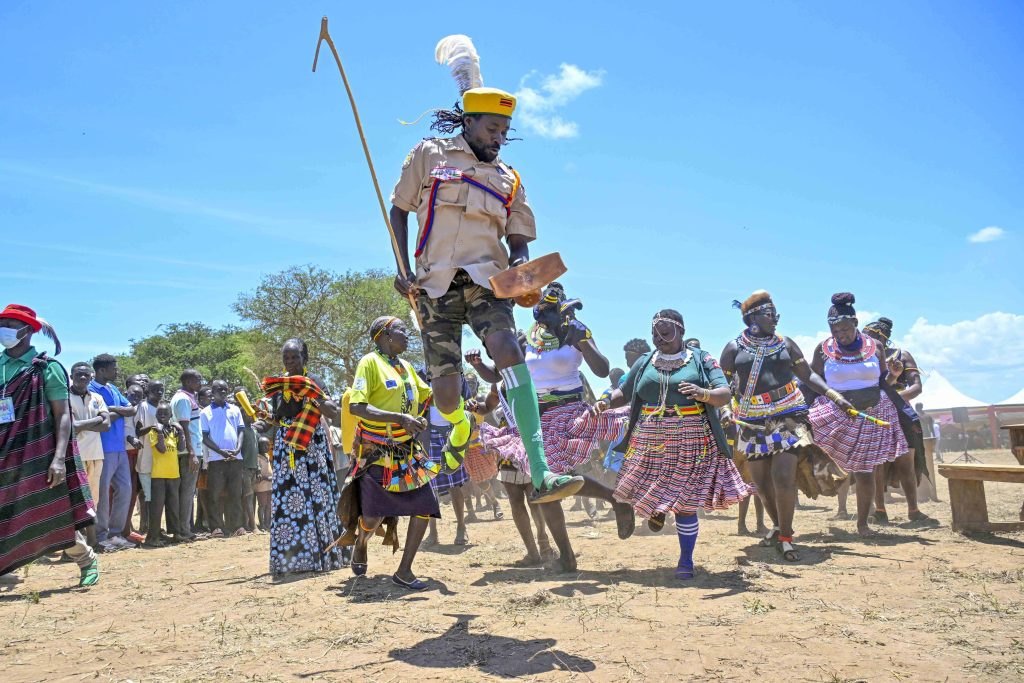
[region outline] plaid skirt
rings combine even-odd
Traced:
[[[809,414],[816,444],[830,456],[840,468],[848,472],[872,472],[877,465],[892,461],[907,452],[909,448],[899,424],[897,411],[891,400],[882,392],[878,405],[863,412],[884,421],[889,422],[889,426],[881,426],[862,418],[849,415],[825,397],[819,397],[810,408]]]
[[[447,494],[451,489],[463,486],[468,481],[469,476],[464,465],[458,468],[453,474],[447,474],[442,471],[429,483],[438,497]],[[443,466],[444,462],[442,451],[452,427],[430,426],[430,447],[428,456],[430,461]]]
[[[588,461],[600,441],[615,441],[622,437],[628,420],[628,412],[626,408],[608,411],[599,415],[592,415],[587,404],[583,402],[573,402],[547,411],[541,417],[541,423],[545,455],[550,471],[558,475],[569,474]],[[511,461],[518,469],[529,476],[530,468],[526,452],[517,432],[507,427],[500,430],[490,429],[485,441],[500,452],[501,458]]]
[[[614,493],[616,500],[632,504],[638,517],[649,518],[657,514],[675,513],[692,514],[699,510],[725,509],[755,492],[753,486],[744,482],[728,454],[720,454],[706,414],[690,416],[649,416],[641,419],[634,429]]]

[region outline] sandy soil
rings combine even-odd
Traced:
[[[619,542],[613,520],[602,515],[593,526],[578,512],[569,514],[581,570],[571,575],[509,567],[523,553],[510,518],[470,525],[470,547],[443,546],[418,558],[419,575],[432,578],[430,591],[414,595],[394,588],[388,579],[398,560],[380,546],[371,547],[370,576],[356,580],[346,571],[273,585],[266,574],[268,536],[206,541],[183,547],[150,551],[137,550],[102,556],[102,582],[91,590],[74,589],[78,573],[73,565],[39,562],[29,568],[25,582],[0,594],[3,679],[8,682],[49,680],[217,681],[418,680],[475,681],[511,678],[565,681],[691,680],[894,681],[1022,680],[1024,676],[1024,534],[964,537],[950,532],[948,503],[928,503],[922,507],[944,523],[940,529],[901,529],[906,509],[897,503],[888,507],[895,524],[872,542],[856,538],[852,521],[832,521],[836,499],[820,499],[797,513],[797,533],[804,557],[800,564],[785,564],[773,549],[758,548],[755,538],[735,536],[735,509],[702,518],[696,558],[702,573],[685,586],[671,578],[678,552],[675,535],[641,535]],[[1017,520],[1024,487],[987,484],[991,519]],[[986,463],[1013,463],[1009,452],[981,452]],[[442,540],[451,541],[455,528],[449,510],[441,524]],[[948,500],[945,480],[940,480],[940,498]]]

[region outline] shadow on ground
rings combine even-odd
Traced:
[[[553,637],[526,640],[471,632],[470,625],[476,615],[448,614],[457,620],[441,635],[423,640],[407,648],[392,649],[388,654],[392,659],[417,667],[436,669],[455,669],[471,667],[487,674],[505,677],[531,677],[555,671],[571,673],[593,672],[597,667],[591,660],[554,649],[557,642]]]

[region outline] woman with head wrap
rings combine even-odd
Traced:
[[[727,377],[737,375],[737,397],[733,402],[733,410],[723,409],[723,420],[735,422],[737,429],[736,449],[746,457],[760,498],[775,526],[761,542],[765,546],[775,545],[787,561],[797,561],[800,557],[793,544],[793,520],[797,497],[796,475],[799,457],[812,457],[808,448],[813,442],[807,407],[797,379],[823,394],[829,390],[823,379],[810,369],[800,348],[789,338],[778,335],[775,330],[780,317],[769,293],[761,289],[742,302],[733,302],[741,311],[746,328],[737,338],[726,345],[721,356],[721,367]],[[843,410],[852,406],[839,395],[836,399]]]
[[[267,421],[277,426],[273,442],[272,519],[270,534],[270,572],[276,578],[292,573],[333,571],[343,566],[342,548],[333,543],[342,532],[337,512],[338,484],[329,448],[329,441],[323,417],[338,422],[340,406],[329,398],[323,380],[307,370],[308,348],[302,339],[288,339],[282,347],[283,372],[280,376],[264,378],[262,387],[270,401],[271,409],[269,418],[253,424],[259,432],[264,432]]]
[[[640,516],[648,518],[652,530],[661,530],[667,513],[674,513],[680,546],[680,555],[675,574],[678,579],[686,580],[694,577],[693,551],[698,533],[698,511],[721,509],[731,506],[753,493],[753,488],[744,483],[732,460],[717,410],[729,402],[732,393],[717,361],[706,352],[685,346],[685,326],[682,315],[674,310],[662,310],[652,320],[652,333],[655,351],[639,357],[610,399],[598,401],[597,410],[603,412],[612,407],[630,405],[630,427],[624,442],[628,444],[615,492],[615,499],[631,504]]]
[[[887,485],[898,486],[904,489],[905,496],[908,488],[914,488],[914,500],[922,476],[928,476],[926,457],[920,416],[910,404],[923,390],[921,375],[914,358],[909,352],[895,346],[891,341],[893,321],[888,318],[882,317],[863,328],[863,334],[869,336],[882,346],[885,352],[888,372],[883,381],[882,388],[896,406],[902,431],[913,452],[913,457],[899,457],[892,463],[879,467],[875,473],[875,507],[874,518],[877,523],[886,524],[889,520],[885,506],[885,490]],[[915,521],[932,521],[919,515]],[[911,498],[907,495],[908,505]]]
[[[535,324],[526,334],[526,360],[538,397],[546,456],[552,472],[559,475],[573,473],[590,459],[591,453],[599,442],[614,440],[625,427],[625,415],[621,413],[596,414],[584,399],[584,384],[580,369],[584,363],[598,376],[607,377],[610,369],[608,360],[599,350],[589,329],[574,316],[583,304],[578,300],[567,300],[562,286],[556,282],[548,286],[541,301],[534,309]],[[575,495],[604,500],[613,504],[619,538],[626,539],[633,533],[635,523],[632,508],[627,504],[615,501],[612,489],[585,475],[584,485]],[[564,515],[559,502],[542,504],[545,521],[558,547],[563,571],[576,570],[575,556],[565,527]],[[505,434],[485,434],[504,460],[514,461],[516,470],[529,476],[529,462],[517,438],[509,433],[515,428],[511,422]],[[524,530],[529,532],[529,521],[521,514],[516,521],[529,553],[533,552]],[[505,412],[511,418],[515,411],[510,409]]]
[[[888,372],[884,350],[875,340],[859,331],[854,294],[838,293],[832,296],[832,304],[827,317],[832,335],[816,347],[811,368],[824,378],[829,391],[816,399],[809,412],[816,443],[844,470],[854,474],[857,496],[857,532],[863,536],[873,534],[867,522],[874,491],[874,472],[876,467],[906,454],[908,450],[907,442],[899,426],[897,411],[893,403],[880,388],[880,380]],[[913,497],[908,496],[911,520],[923,519],[924,515],[917,510],[915,490]],[[843,407],[839,400],[840,395],[852,405],[852,409]]]
[[[424,590],[428,585],[414,575],[412,565],[431,518],[440,518],[439,503],[429,483],[441,470],[441,466],[429,460],[417,436],[428,427],[428,420],[423,416],[431,397],[431,389],[419,376],[411,364],[399,357],[409,347],[406,327],[398,317],[386,316],[373,321],[369,334],[377,349],[362,358],[357,367],[350,400],[350,412],[358,418],[357,437],[353,467],[346,484],[353,486],[357,504],[346,518],[346,527],[357,532],[352,561],[352,572],[359,576],[367,573],[368,541],[383,523],[388,530],[383,534],[397,550],[397,537],[394,530],[395,518],[405,516],[410,518],[403,555],[398,569],[392,576],[393,583],[409,590]]]

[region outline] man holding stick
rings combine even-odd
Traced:
[[[482,87],[478,59],[470,39],[464,36],[451,36],[438,43],[437,61],[450,64],[462,95],[461,106],[435,112],[432,129],[455,137],[425,139],[410,152],[391,198],[390,220],[398,243],[400,264],[395,286],[402,295],[415,294],[422,322],[425,357],[437,409],[453,427],[444,450],[450,468],[462,462],[470,436],[470,425],[461,396],[462,374],[461,330],[466,323],[483,342],[501,374],[529,456],[534,487],[533,503],[551,502],[573,494],[583,485],[580,477],[556,476],[549,470],[544,454],[536,392],[516,337],[512,300],[496,298],[488,278],[530,260],[528,244],[536,237],[535,221],[518,173],[498,158],[506,141],[517,99],[505,91]],[[408,217],[415,211],[419,224],[415,277],[401,275],[410,272],[408,249]]]

